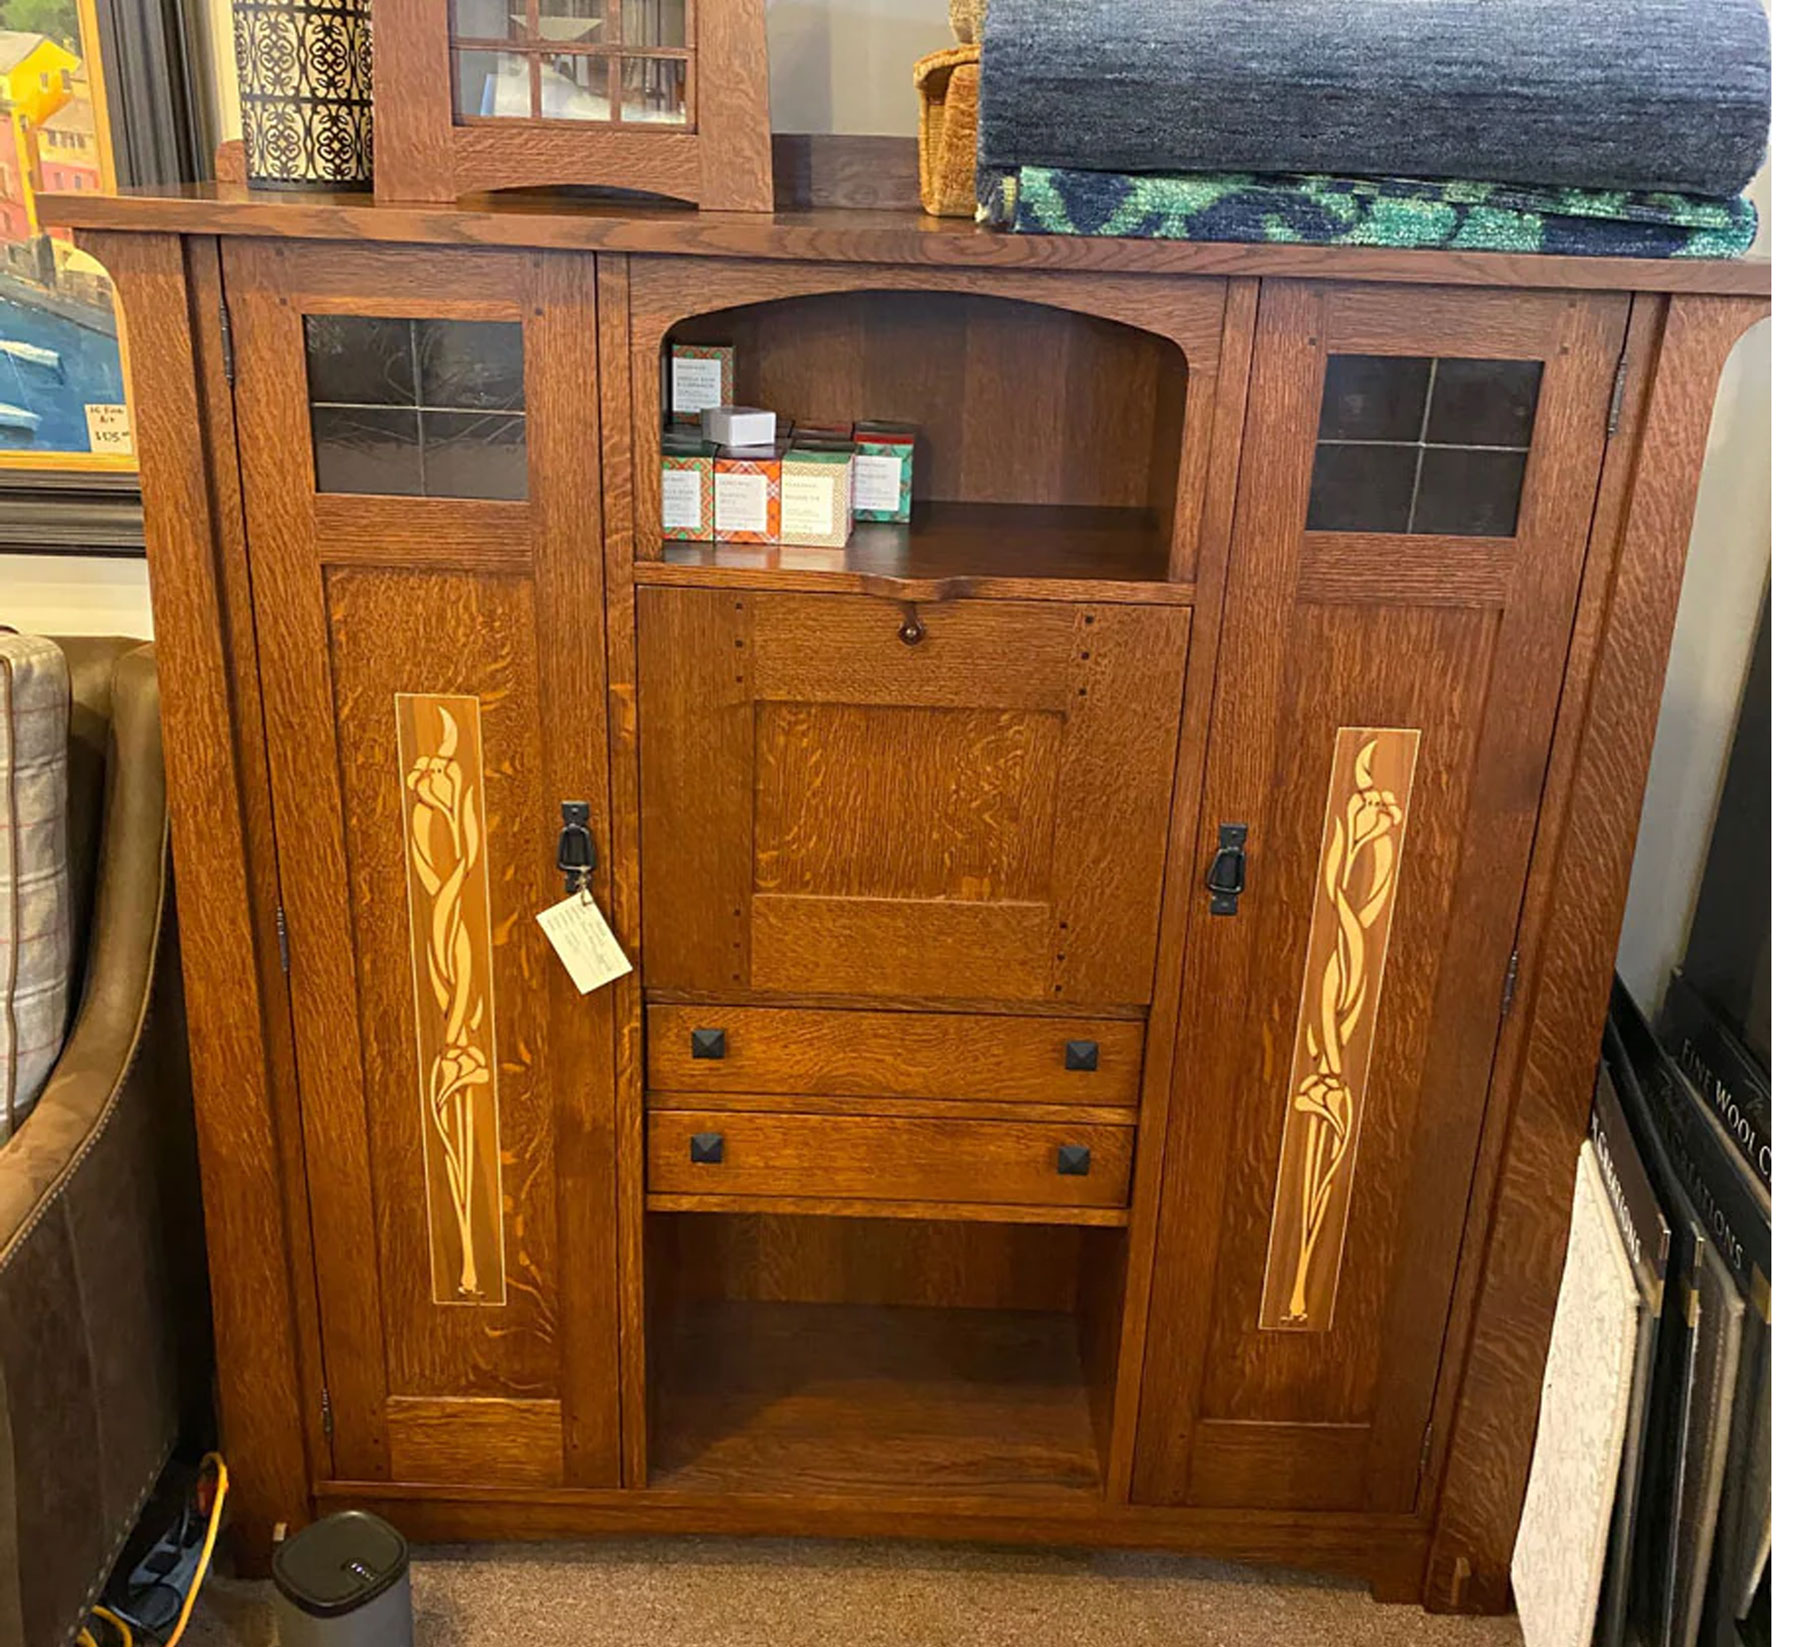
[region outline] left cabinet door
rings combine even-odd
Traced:
[[[253,572],[335,1475],[347,1480],[609,1486],[620,1480],[612,985],[578,995],[533,918],[566,895],[556,864],[562,801],[586,802],[599,865],[593,893],[606,908],[607,792],[595,278],[588,256],[242,242],[225,248],[245,509]]]

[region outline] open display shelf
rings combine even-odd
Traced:
[[[651,1464],[652,1486],[695,1491],[1022,1495],[1099,1494],[1102,1479],[1073,1316],[1046,1312],[715,1299],[679,1306],[659,1333]]]
[[[699,1493],[891,1494],[911,1499],[1099,1497],[1119,1338],[1116,1304],[1125,1248],[1122,1230],[761,1213],[652,1213],[649,1220],[650,1486]]]
[[[644,292],[641,346],[661,355],[672,343],[730,345],[734,356],[733,399],[806,424],[895,423],[917,430],[909,525],[857,521],[847,549],[662,539],[658,485],[647,489],[638,529],[638,581],[796,589],[920,584],[920,599],[964,595],[1186,602],[1192,594],[1191,537],[1198,476],[1183,474],[1184,430],[1196,400],[1205,417],[1221,314],[1215,308],[1162,323],[1148,303],[1095,291],[1093,310],[1038,300],[1040,284],[992,282],[1004,295],[953,289],[806,290],[819,276],[807,270],[780,270],[743,283],[768,292],[766,300],[693,314],[678,280]],[[647,459],[657,444],[663,406],[641,402],[639,438]]]
[[[662,561],[639,563],[638,581],[731,584],[770,588],[861,588],[873,580],[959,584],[971,594],[1130,599],[1180,604],[1191,599],[1191,586],[1167,579],[1167,546],[1158,518],[1150,510],[1072,505],[1013,505],[923,501],[916,504],[910,525],[858,522],[847,549],[665,541]]]

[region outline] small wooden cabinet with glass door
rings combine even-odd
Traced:
[[[381,112],[381,147],[375,185],[383,201],[452,200],[470,192],[580,184],[689,201],[704,208],[769,211],[772,201],[763,0],[384,0],[374,34],[376,100]]]

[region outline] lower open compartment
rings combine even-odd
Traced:
[[[899,1498],[1102,1495],[1118,1349],[1127,1231],[1117,1228],[741,1213],[652,1213],[647,1244],[650,1321],[650,1484],[699,1492],[874,1494]]]

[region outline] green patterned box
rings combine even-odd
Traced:
[[[669,351],[669,416],[674,424],[699,425],[702,412],[712,407],[732,405],[735,388],[735,349],[730,345],[674,343]]]
[[[917,429],[907,424],[869,421],[855,425],[855,460],[853,482],[853,513],[856,520],[904,523],[910,521]]]

